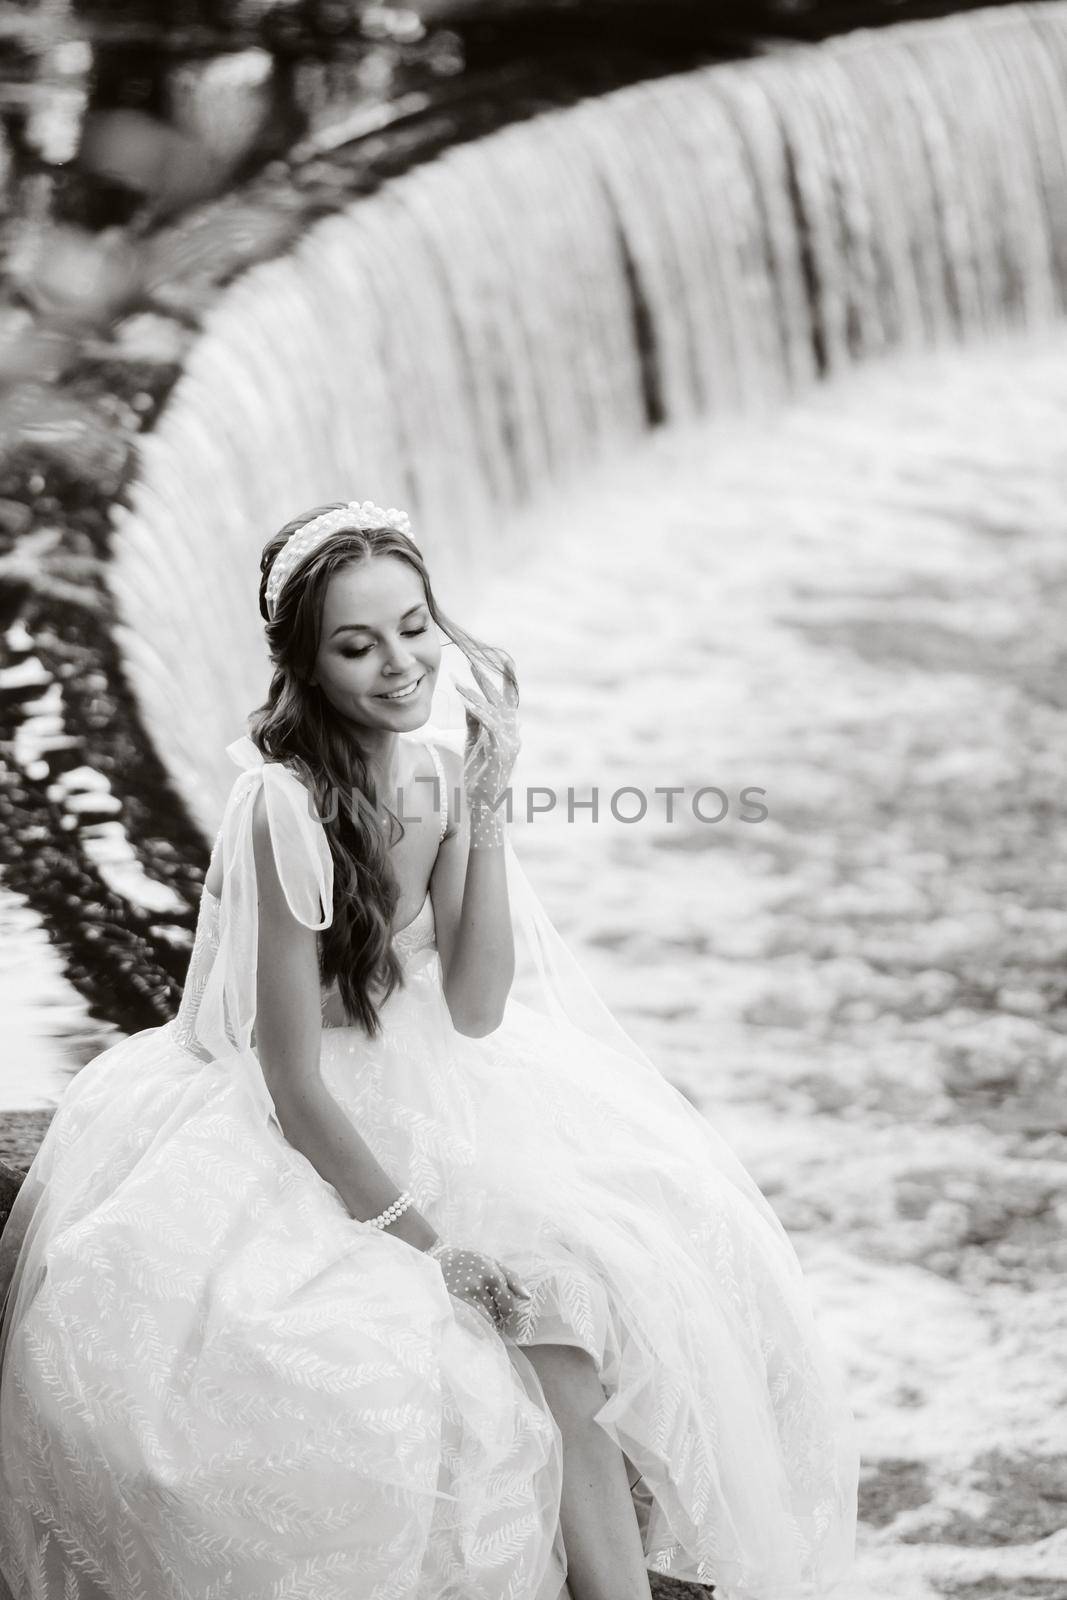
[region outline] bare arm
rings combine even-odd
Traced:
[[[451,816],[449,830],[440,847],[430,883],[446,1001],[456,1030],[468,1036],[483,1037],[499,1026],[514,977],[515,957],[503,845],[470,847],[470,821],[462,783],[462,765],[458,755],[446,749],[444,756],[450,810],[459,814]]]
[[[377,1215],[397,1198],[401,1188],[380,1164],[322,1081],[320,1073],[321,1015],[316,933],[293,916],[279,878],[261,789],[253,812],[253,840],[258,890],[258,936],[256,1040],[259,1060],[284,1136],[336,1190],[355,1219],[364,1220]],[[434,1228],[412,1206],[387,1230],[419,1249],[428,1249],[438,1239]]]

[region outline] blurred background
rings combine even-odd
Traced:
[[[865,1451],[860,1554],[848,1600],[1062,1600],[1067,1593],[1067,1459],[1057,1427],[1067,1345],[1067,874],[1064,601],[1067,597],[1067,5],[820,4],[818,0],[423,0],[222,0],[182,3],[0,4],[0,1158],[24,1171],[69,1075],[122,1034],[168,1021],[181,993],[208,852],[235,769],[224,755],[269,682],[256,601],[259,550],[268,534],[310,504],[349,497],[408,508],[446,612],[516,655],[524,697],[520,783],[602,795],[601,811],[516,823],[516,845],[551,913],[626,1026],[733,1144],[789,1228],[850,1381]],[[605,806],[616,789],[721,789],[724,815],[655,803],[634,823]],[[766,820],[741,819],[743,788],[763,789]]]

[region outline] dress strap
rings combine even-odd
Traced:
[[[435,744],[427,740],[425,744],[430,753],[435,765],[439,785],[441,800],[441,819],[439,841],[443,840],[447,827],[449,818],[448,809],[448,793],[447,780],[442,760]]]

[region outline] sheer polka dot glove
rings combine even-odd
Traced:
[[[440,1241],[426,1252],[438,1261],[449,1293],[473,1306],[490,1320],[498,1331],[502,1331],[515,1306],[516,1299],[528,1301],[531,1296],[516,1273],[493,1258],[476,1250],[447,1244]]]
[[[500,691],[495,687],[487,671],[477,663],[471,663],[472,674],[485,696],[480,697],[460,684],[456,687],[466,702],[467,735],[464,762],[464,786],[470,819],[470,848],[475,849],[503,845],[509,801],[504,796],[521,746],[517,715],[518,691],[506,678]]]

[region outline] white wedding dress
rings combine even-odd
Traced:
[[[395,939],[406,983],[384,1003],[379,1041],[350,1026],[323,1026],[324,1082],[381,1162],[445,1239],[482,1250],[516,1268],[533,1295],[504,1338],[479,1311],[448,1295],[436,1260],[352,1218],[335,1190],[282,1135],[254,1050],[256,899],[250,816],[262,785],[281,879],[296,916],[321,929],[332,907],[332,859],[299,779],[243,738],[229,748],[239,772],[219,832],[225,872],[220,900],[205,892],[181,1010],[173,1023],[130,1036],[82,1068],[65,1091],[0,1244],[0,1285],[10,1280],[0,1337],[0,1569],[16,1600],[555,1600],[566,1575],[559,1525],[561,1438],[524,1345],[575,1344],[595,1359],[606,1398],[596,1418],[641,1474],[633,1492],[649,1570],[715,1586],[719,1600],[785,1600],[823,1593],[848,1567],[853,1550],[857,1465],[853,1426],[838,1375],[821,1347],[795,1254],[767,1202],[713,1129],[592,1002],[561,1003],[538,953],[544,1002],[514,992],[499,1030],[479,1040],[455,1032],[445,1002],[430,899]],[[508,844],[516,929],[532,939],[521,871]]]

